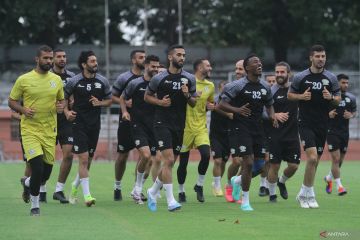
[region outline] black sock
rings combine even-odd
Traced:
[[[179,185],[180,184],[184,184],[186,179],[187,173],[187,168],[189,157],[189,152],[184,152],[186,153],[180,153],[180,158],[179,165],[177,171],[177,175]]]
[[[199,153],[200,151],[201,159],[198,166],[198,171],[199,175],[205,175],[209,165],[210,155],[210,146],[208,145],[202,145],[198,147]]]

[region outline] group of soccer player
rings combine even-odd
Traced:
[[[135,181],[130,195],[136,204],[144,204],[145,200],[150,211],[156,211],[160,190],[164,188],[169,211],[176,211],[186,202],[185,185],[190,150],[196,148],[199,152],[198,176],[193,188],[199,202],[205,202],[203,188],[211,154],[214,160],[212,189],[215,197],[223,196],[221,182],[227,160],[231,158],[231,163],[228,168],[225,189],[226,201],[239,203],[242,211],[253,211],[249,197],[251,181],[257,174],[261,176],[259,196],[268,196],[271,203],[277,202],[276,186],[282,198],[287,200],[288,194],[285,182],[295,174],[300,163],[300,138],[307,157],[303,184],[296,198],[302,208],[318,208],[313,186],[317,166],[327,140],[332,159],[331,172],[325,177],[327,193],[332,193],[332,179],[336,182],[338,194],[343,195],[347,193],[340,180],[340,168],[347,150],[349,135],[349,119],[356,115],[356,98],[347,91],[350,79],[342,73],[337,77],[325,69],[326,55],[323,45],[314,45],[309,52],[311,67],[292,77],[290,66],[285,62],[278,62],[275,67],[275,74],[265,77],[268,81],[261,80],[262,64],[258,56],[251,54],[236,63],[235,80],[229,83],[222,81],[218,86],[220,94],[215,97],[215,86],[211,79],[211,62],[205,58],[196,60],[193,65],[194,75],[183,69],[186,54],[183,45],[173,45],[167,49],[168,67],[163,67],[158,56],[145,54],[144,50],[133,50],[130,55],[132,65],[130,70],[119,75],[111,89],[108,80],[98,73],[98,65],[95,53],[91,51],[82,51],[77,62],[81,73],[76,75],[66,69],[66,52],[60,49],[53,51],[48,45],[38,48],[36,59],[37,66],[34,70],[18,78],[10,94],[8,106],[21,115],[21,138],[27,170],[21,181],[23,188],[23,200],[31,203],[30,216],[40,216],[40,201],[46,202],[46,182],[50,176],[54,160],[56,142],[60,144],[63,156],[53,198],[61,203],[76,203],[78,189],[81,184],[85,204],[90,208],[97,200],[90,194],[89,171],[99,138],[101,107],[107,107],[114,103],[120,105],[117,152],[115,164],[114,201],[122,201],[122,181],[130,151],[136,147],[139,157],[135,170]],[[69,199],[65,197],[64,186],[70,171],[74,153],[79,160],[78,174],[72,183]],[[173,192],[172,168],[179,156],[177,175],[179,188],[177,201]],[[153,184],[144,195],[143,190],[144,183],[151,173]],[[281,161],[287,161],[287,166],[279,178],[279,172]],[[212,111],[209,129],[207,125],[207,111]]]

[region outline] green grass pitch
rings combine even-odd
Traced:
[[[325,161],[320,163],[316,177],[315,189],[320,209],[301,209],[295,199],[302,182],[305,162],[302,161],[299,170],[294,177],[287,182],[289,200],[282,200],[278,193],[278,203],[270,204],[267,197],[262,198],[257,196],[259,184],[259,177],[252,180],[250,201],[256,211],[250,212],[242,212],[237,204],[226,203],[224,198],[216,198],[211,194],[212,171],[212,164],[210,164],[205,183],[205,204],[197,202],[195,193],[192,189],[197,177],[197,163],[190,163],[188,167],[188,175],[186,183],[187,203],[183,204],[182,210],[174,213],[168,213],[164,191],[158,205],[158,211],[154,213],[149,211],[146,205],[135,205],[129,195],[134,181],[134,162],[129,162],[123,181],[123,201],[117,203],[112,200],[113,196],[114,162],[97,162],[93,164],[90,173],[90,186],[92,195],[97,198],[96,206],[89,208],[85,207],[82,197],[77,205],[63,205],[51,199],[54,190],[60,164],[55,165],[51,178],[47,184],[48,198],[48,204],[41,204],[41,217],[29,217],[29,210],[30,206],[22,201],[21,196],[22,189],[19,180],[23,173],[24,163],[18,163],[0,164],[0,239],[13,240],[19,239],[40,240],[62,240],[66,239],[77,240],[114,239],[118,240],[135,239],[162,239],[166,240],[215,239],[321,239],[320,235],[321,231],[356,231],[360,240],[360,214],[359,205],[360,199],[359,176],[360,162],[354,161],[347,161],[343,164],[342,173],[342,181],[349,193],[342,197],[337,196],[336,191],[329,195],[325,191],[325,185],[322,179],[329,170],[330,162]],[[66,185],[66,197],[70,190],[70,183],[73,179],[77,168],[76,162]],[[146,189],[152,184],[149,178],[145,184]],[[174,194],[177,199],[177,184],[174,184]],[[226,181],[222,179],[223,186]]]

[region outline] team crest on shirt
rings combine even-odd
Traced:
[[[135,145],[138,146],[140,145],[140,140],[135,140]]]
[[[158,141],[158,143],[159,147],[163,147],[164,146],[164,142],[162,141]]]
[[[35,154],[35,150],[34,149],[30,149],[29,151],[29,155],[34,155]]]
[[[181,78],[182,85],[183,84],[185,85],[188,84],[188,79],[186,78]]]
[[[100,89],[101,88],[101,84],[96,82],[94,85],[96,86],[94,87]]]
[[[329,84],[329,80],[327,79],[323,79],[321,80],[324,86],[328,86]]]
[[[261,89],[261,93],[262,95],[266,95],[267,94],[267,90],[265,89]]]
[[[50,81],[50,87],[52,88],[56,88],[56,83],[54,81]]]
[[[350,103],[350,98],[346,97],[345,100],[345,102]]]
[[[240,146],[240,152],[246,152],[246,146]]]
[[[205,93],[209,92],[209,87],[207,86],[205,86],[203,90]]]

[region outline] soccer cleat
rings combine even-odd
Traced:
[[[155,212],[157,209],[157,205],[156,198],[154,197],[152,197],[151,193],[150,195],[150,191],[148,188],[147,193],[147,199],[148,197],[147,205],[150,211]]]
[[[40,202],[47,203],[47,196],[46,192],[40,192],[39,199]]]
[[[226,184],[225,187],[225,198],[227,202],[235,202],[235,201],[232,196],[232,186],[228,184]]]
[[[169,205],[168,206],[168,211],[173,212],[181,209],[181,204],[177,202],[173,203],[175,204]]]
[[[69,203],[69,200],[66,199],[64,194],[63,191],[58,191],[60,192],[54,192],[53,196],[53,200],[57,200],[61,202],[59,203],[65,204]]]
[[[141,194],[141,200],[143,201],[147,201],[147,197],[141,192],[140,196]]]
[[[233,200],[237,201],[240,200],[241,185],[240,187],[240,185],[235,183],[235,180],[237,176],[233,176],[231,179],[232,191],[232,196]]]
[[[277,201],[277,195],[276,194],[274,195],[270,195],[269,198],[269,202],[272,203],[276,203]]]
[[[203,202],[205,201],[203,191],[203,186],[198,186],[197,183],[194,187],[194,190],[197,194],[197,199],[199,202]]]
[[[185,192],[180,192],[178,195],[178,199],[180,203],[185,203],[186,201],[186,196]]]
[[[122,196],[121,189],[115,189],[114,192],[114,201],[121,201],[122,200]]]
[[[288,199],[288,194],[287,189],[285,183],[278,182],[280,181],[278,179],[277,184],[278,187],[280,192],[280,196],[284,199]]]
[[[133,192],[132,197],[134,201],[136,204],[143,205],[144,203],[142,199],[142,196],[141,195],[136,193],[137,192]]]
[[[40,209],[38,208],[32,208],[30,211],[30,216],[40,216]]]
[[[309,208],[319,208],[319,206],[314,196],[309,196],[311,197],[307,197],[307,200]]]
[[[261,186],[259,189],[259,191],[258,195],[261,197],[263,197],[269,195],[269,191],[265,186]]]
[[[25,203],[29,203],[30,201],[30,188],[25,185],[25,181],[27,177],[22,177],[20,180],[21,184],[23,187],[23,189],[22,198]]]
[[[328,181],[326,177],[324,177],[324,179],[326,183],[326,192],[329,194],[333,193],[332,192],[332,180]]]
[[[96,201],[95,197],[94,199],[90,194],[85,196],[84,197],[85,203],[87,207],[92,207],[90,206],[95,205]]]
[[[301,208],[305,208],[308,209],[309,207],[308,200],[306,196],[301,195],[297,195],[296,199],[300,204]]]
[[[77,197],[77,193],[78,189],[73,185],[72,184],[71,192],[69,198],[69,203],[72,204],[76,204],[78,201]]]
[[[214,183],[212,183],[212,192],[215,197],[222,197],[224,195],[222,189],[220,188],[216,188],[214,185]]]
[[[338,194],[339,196],[343,196],[343,195],[347,194],[347,192],[345,188],[343,187],[339,187],[338,190]]]
[[[250,204],[241,204],[240,209],[244,211],[253,211],[254,210],[251,206]]]

